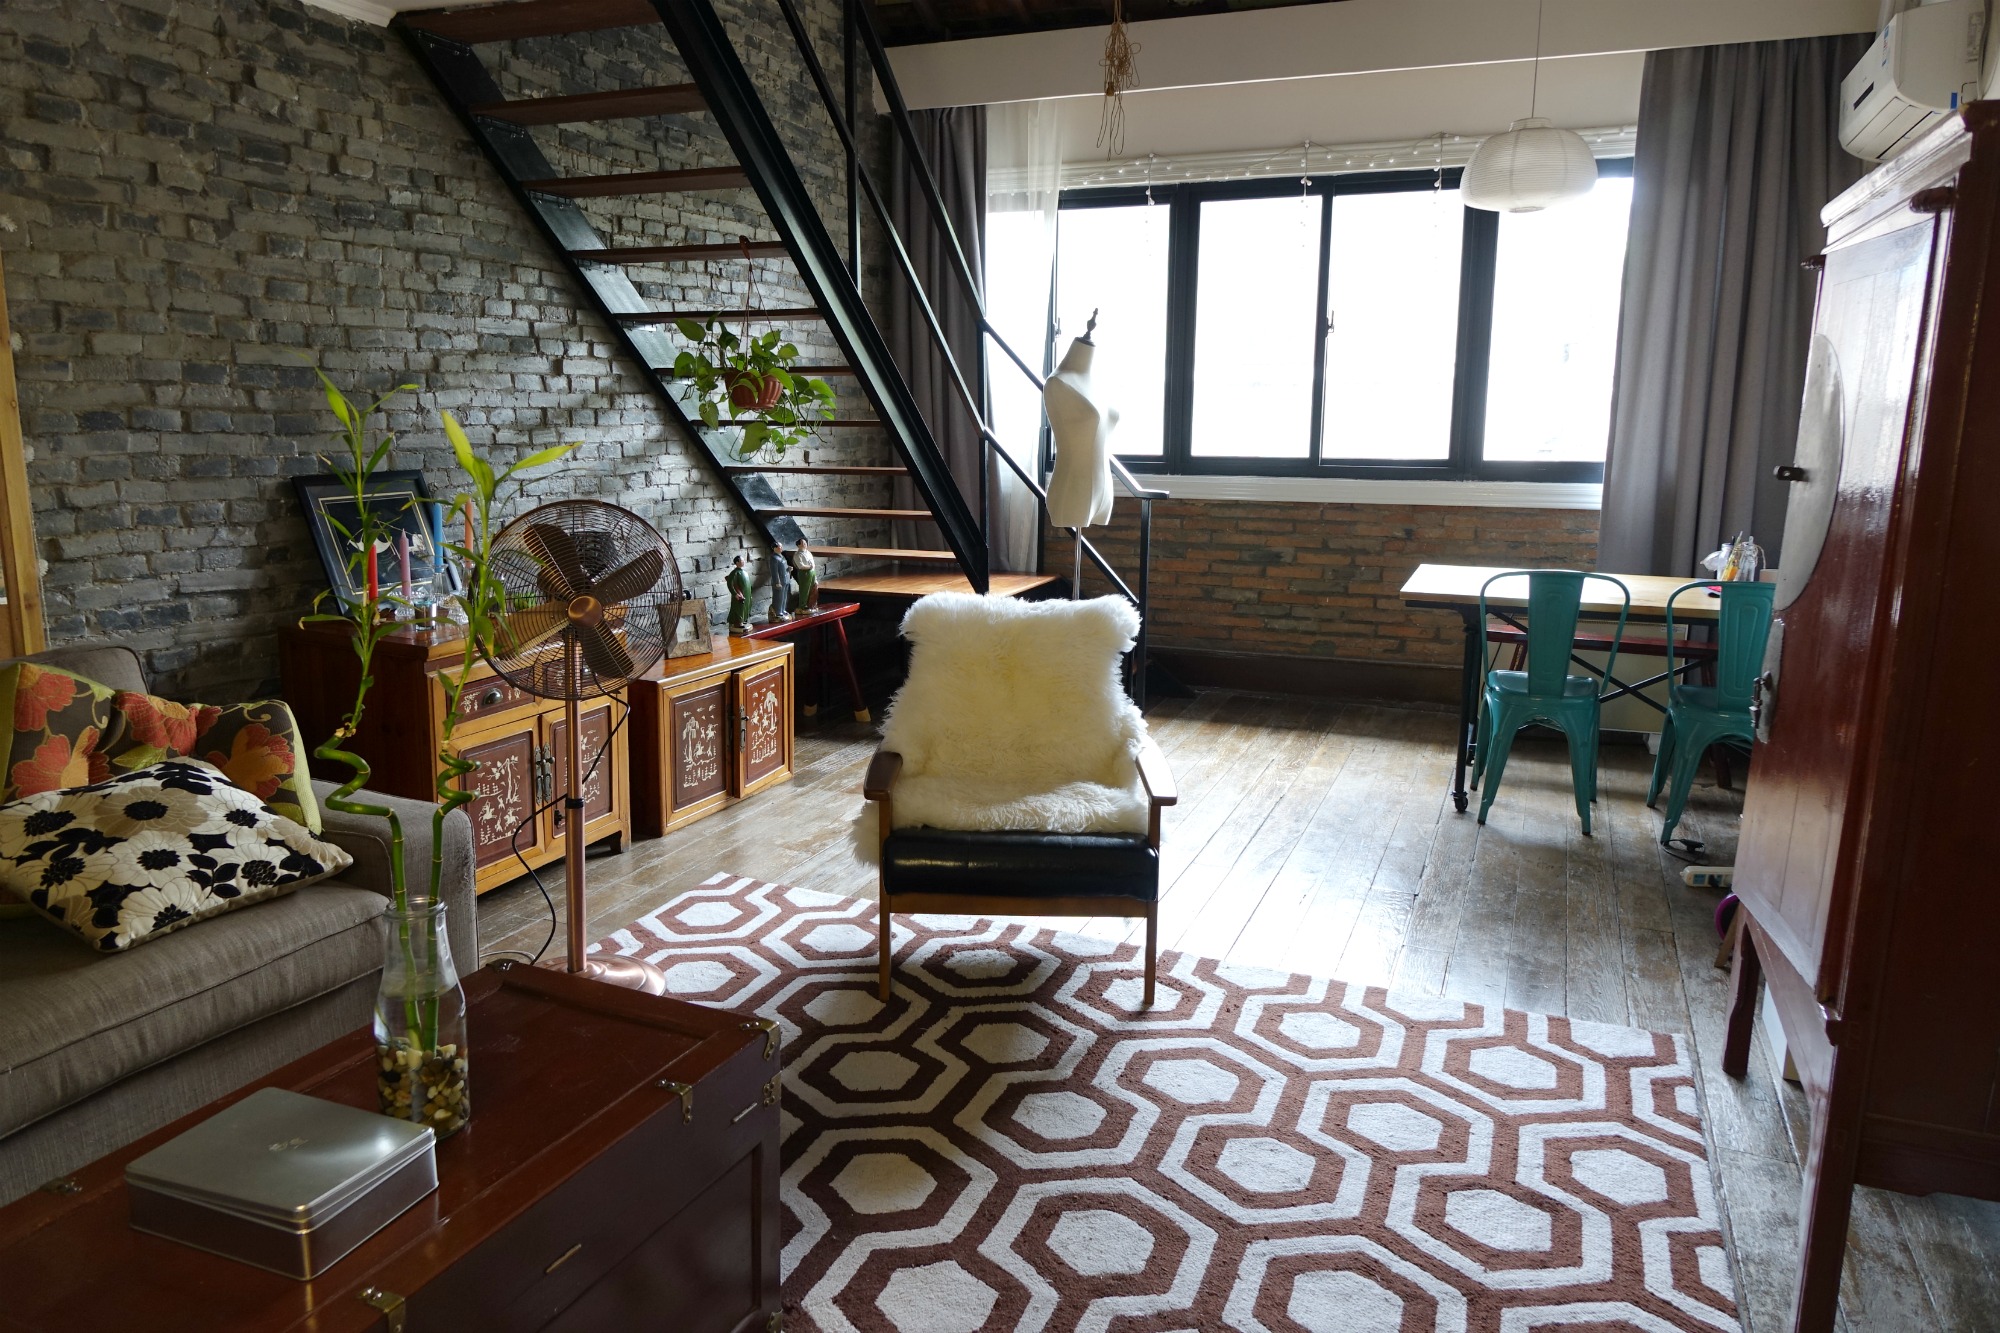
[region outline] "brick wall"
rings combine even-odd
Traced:
[[[1169,653],[1237,653],[1373,664],[1457,668],[1462,640],[1457,619],[1445,613],[1408,610],[1396,591],[1419,563],[1594,567],[1598,516],[1595,511],[1358,504],[1168,500],[1154,504],[1150,644]],[[1089,535],[1128,583],[1137,576],[1137,503],[1121,498],[1114,523]],[[1066,531],[1045,535],[1045,569],[1067,572],[1074,548]],[[1085,592],[1102,593],[1108,586],[1086,563]]]
[[[0,8],[0,225],[52,643],[118,637],[141,647],[158,687],[185,697],[241,697],[274,674],[276,630],[304,611],[324,581],[287,479],[320,469],[327,420],[302,355],[360,391],[413,381],[421,391],[390,419],[401,438],[391,465],[422,468],[441,492],[459,485],[436,420],[448,408],[500,459],[570,439],[584,445],[560,472],[536,480],[514,510],[558,496],[594,496],[636,508],[670,539],[690,584],[716,594],[722,567],[753,535],[690,442],[677,431],[395,35],[286,0],[7,0]],[[561,92],[672,79],[671,51],[606,34],[587,44],[520,43],[499,62],[509,92]],[[720,142],[703,117],[536,131],[563,169],[691,166]],[[777,40],[764,40],[746,55],[833,223],[840,217],[831,134]],[[697,196],[652,203],[611,240],[722,240],[750,227],[739,197]],[[663,296],[706,284],[703,303],[732,304],[743,286],[740,264],[693,275],[634,275]],[[823,56],[838,75],[837,4],[811,0]],[[879,438],[829,443],[815,457],[882,461]],[[850,487],[786,498],[874,500]]]

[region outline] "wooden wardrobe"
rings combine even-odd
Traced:
[[[1740,937],[1724,1069],[1744,1073],[1760,974],[1767,982],[1812,1108],[1794,1327],[1804,1333],[1833,1329],[1853,1186],[2000,1198],[2000,784],[1991,781],[2000,762],[2000,183],[2000,103],[1974,103],[1830,204],[1798,458],[1779,472],[1793,488],[1734,885],[1748,918]]]

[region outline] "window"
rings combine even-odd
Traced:
[[[1101,311],[1104,338],[1093,357],[1092,377],[1120,414],[1113,438],[1119,455],[1151,461],[1163,458],[1166,368],[1170,209],[1150,208],[1142,202],[1079,207],[1064,205],[1058,226],[1053,357],[1060,359],[1072,339],[1083,335],[1094,311]]]
[[[1050,355],[1058,356],[1096,308],[1102,313],[1095,371],[1122,417],[1113,444],[1134,469],[1187,473],[1570,480],[1600,480],[1606,443],[1631,181],[1629,160],[1603,162],[1592,194],[1541,214],[1500,215],[1461,205],[1456,172],[1409,172],[1153,186],[1151,199],[1132,189],[1071,192],[1062,199]]]

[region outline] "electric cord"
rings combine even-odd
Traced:
[[[567,791],[551,795],[547,801],[533,807],[515,826],[509,837],[510,850],[543,898],[548,916],[548,932],[542,944],[532,956],[521,950],[495,950],[486,957],[511,956],[525,959],[529,966],[537,966],[557,935],[559,921],[552,895],[536,869],[528,863],[518,844],[521,833],[566,797]],[[579,784],[579,789],[587,789],[588,785],[631,712],[629,703],[606,695],[621,710]]]

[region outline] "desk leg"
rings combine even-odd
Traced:
[[[1469,801],[1466,785],[1466,776],[1476,742],[1475,732],[1478,714],[1478,689],[1484,642],[1484,628],[1476,608],[1462,608],[1460,613],[1463,621],[1464,639],[1458,740],[1452,794],[1455,809],[1462,814],[1468,809]]]
[[[847,682],[856,721],[867,722],[872,720],[870,711],[867,707],[853,665],[843,620],[833,620],[829,626],[833,633],[837,644],[839,661]]]

